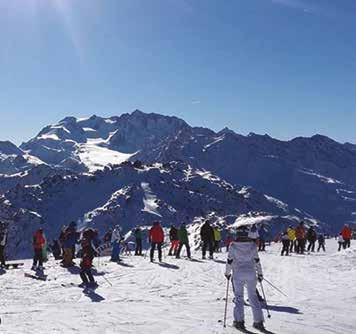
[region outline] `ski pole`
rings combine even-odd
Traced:
[[[286,297],[288,297],[285,293],[278,288],[265,278],[263,279],[273,288]]]
[[[225,303],[224,318],[223,327],[226,328],[226,323],[227,313],[228,299],[229,287],[230,279],[227,279],[226,295],[225,299]]]
[[[266,309],[268,318],[271,318],[271,315],[269,311],[269,308],[265,294],[264,289],[262,282],[262,280],[260,283],[263,296],[264,299],[266,304]]]

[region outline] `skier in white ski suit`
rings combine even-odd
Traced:
[[[256,293],[256,289],[257,281],[263,281],[263,276],[262,269],[257,250],[257,246],[255,240],[251,239],[257,237],[250,234],[246,228],[239,228],[237,231],[237,236],[236,241],[232,242],[229,249],[225,275],[227,279],[230,279],[232,274],[232,282],[235,296],[234,319],[234,327],[241,329],[245,329],[244,318],[244,287],[246,286],[247,289],[249,302],[251,306],[253,315],[254,327],[258,329],[264,329],[263,323],[264,319],[262,309]]]

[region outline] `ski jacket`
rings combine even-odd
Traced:
[[[39,231],[36,231],[33,237],[33,246],[35,250],[42,250],[44,247],[46,243],[46,240],[42,231],[38,230]]]
[[[163,243],[164,239],[164,233],[162,227],[158,224],[152,227],[149,232],[149,238],[150,242],[155,243]]]
[[[325,242],[325,238],[323,234],[320,234],[318,237],[318,243],[320,244],[324,244]]]
[[[252,241],[248,242],[237,242],[235,241],[230,244],[228,255],[225,273],[226,275],[230,275],[232,271],[235,277],[239,277],[241,279],[253,279],[256,277],[256,273],[261,276],[263,275],[262,269],[258,253],[256,244]]]
[[[288,233],[283,233],[281,237],[282,242],[283,241],[287,241],[288,240],[289,242],[289,238]]]
[[[292,241],[296,240],[296,233],[294,229],[292,228],[288,228],[287,230],[288,236],[290,241]]]
[[[177,241],[178,239],[178,232],[177,228],[173,227],[171,227],[169,234],[170,241]]]
[[[210,224],[206,222],[206,224],[205,222],[201,228],[200,232],[201,240],[205,242],[214,241],[214,231]]]
[[[339,235],[337,241],[338,239],[338,243],[344,243],[344,239],[342,235]]]
[[[305,239],[305,230],[304,226],[300,225],[298,225],[295,230],[295,234],[297,239]]]
[[[76,230],[75,228],[70,226],[70,227],[67,228],[64,235],[63,247],[66,248],[73,248],[79,241],[79,234]]]
[[[115,228],[112,233],[111,239],[111,243],[120,243],[123,239],[123,237],[119,229],[117,228]]]
[[[352,237],[352,231],[350,227],[346,226],[342,229],[341,233],[344,239],[351,239]]]
[[[93,259],[92,255],[88,253],[84,253],[80,264],[81,269],[91,269],[92,267],[92,263]]]
[[[185,227],[181,227],[178,232],[178,236],[180,243],[184,244],[188,244],[189,242],[188,233]]]
[[[218,228],[214,228],[214,240],[217,241],[221,241],[221,232]]]
[[[135,229],[134,234],[135,238],[139,240],[142,240],[142,230],[140,228],[136,228],[138,229]]]
[[[307,240],[312,242],[317,240],[317,236],[316,232],[312,229],[310,228],[307,232],[306,236]]]

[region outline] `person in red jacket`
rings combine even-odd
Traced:
[[[32,270],[37,270],[35,269],[43,270],[43,249],[46,243],[46,241],[42,227],[35,232],[35,233],[33,237],[33,242],[34,254]],[[37,266],[38,263],[38,268]]]
[[[296,253],[300,254],[304,254],[305,246],[305,241],[306,233],[305,229],[304,224],[303,222],[299,222],[301,223],[296,227],[295,232],[297,242]]]
[[[352,231],[349,225],[345,224],[341,232],[341,234],[344,240],[343,248],[345,249],[350,247],[351,245]]]
[[[162,246],[164,239],[164,233],[162,228],[159,222],[155,221],[152,228],[150,229],[149,234],[149,242],[151,243],[150,258],[152,263],[154,259],[154,252],[157,245],[159,262],[163,261],[162,260]]]

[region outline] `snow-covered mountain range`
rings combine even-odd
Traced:
[[[307,214],[292,208],[276,199],[258,192],[250,188],[233,186],[211,173],[194,169],[184,163],[142,165],[128,162],[114,168],[106,167],[103,171],[99,170],[91,174],[83,174],[47,177],[40,185],[18,186],[6,192],[0,199],[0,216],[13,223],[10,234],[13,241],[10,246],[12,255],[25,256],[29,248],[33,229],[44,223],[48,239],[57,238],[61,227],[72,221],[79,221],[79,227],[90,226],[97,228],[103,232],[119,222],[127,231],[139,224],[146,226],[158,219],[167,227],[172,223],[193,223],[207,217],[224,225],[234,224],[237,218],[247,221],[251,220],[262,219],[271,223],[288,224],[297,222],[301,219],[312,218]]]
[[[0,170],[1,218],[19,222],[13,230],[18,238],[34,229],[31,222],[44,222],[52,226],[49,233],[54,235],[62,225],[74,220],[92,223],[102,229],[117,221],[124,221],[127,228],[139,223],[149,223],[156,216],[165,223],[181,221],[187,217],[189,221],[213,214],[217,220],[227,217],[246,216],[315,218],[331,231],[337,231],[343,223],[356,221],[356,146],[350,143],[342,144],[324,136],[316,135],[310,138],[298,138],[288,141],[281,141],[265,135],[240,135],[227,128],[217,132],[204,128],[190,126],[183,120],[173,117],[144,113],[137,110],[132,113],[106,118],[95,116],[83,119],[68,117],[56,124],[47,126],[34,138],[18,147],[8,142],[0,142]],[[134,167],[128,161],[142,161],[144,166],[137,162]],[[22,252],[25,248],[17,246],[18,252]]]

